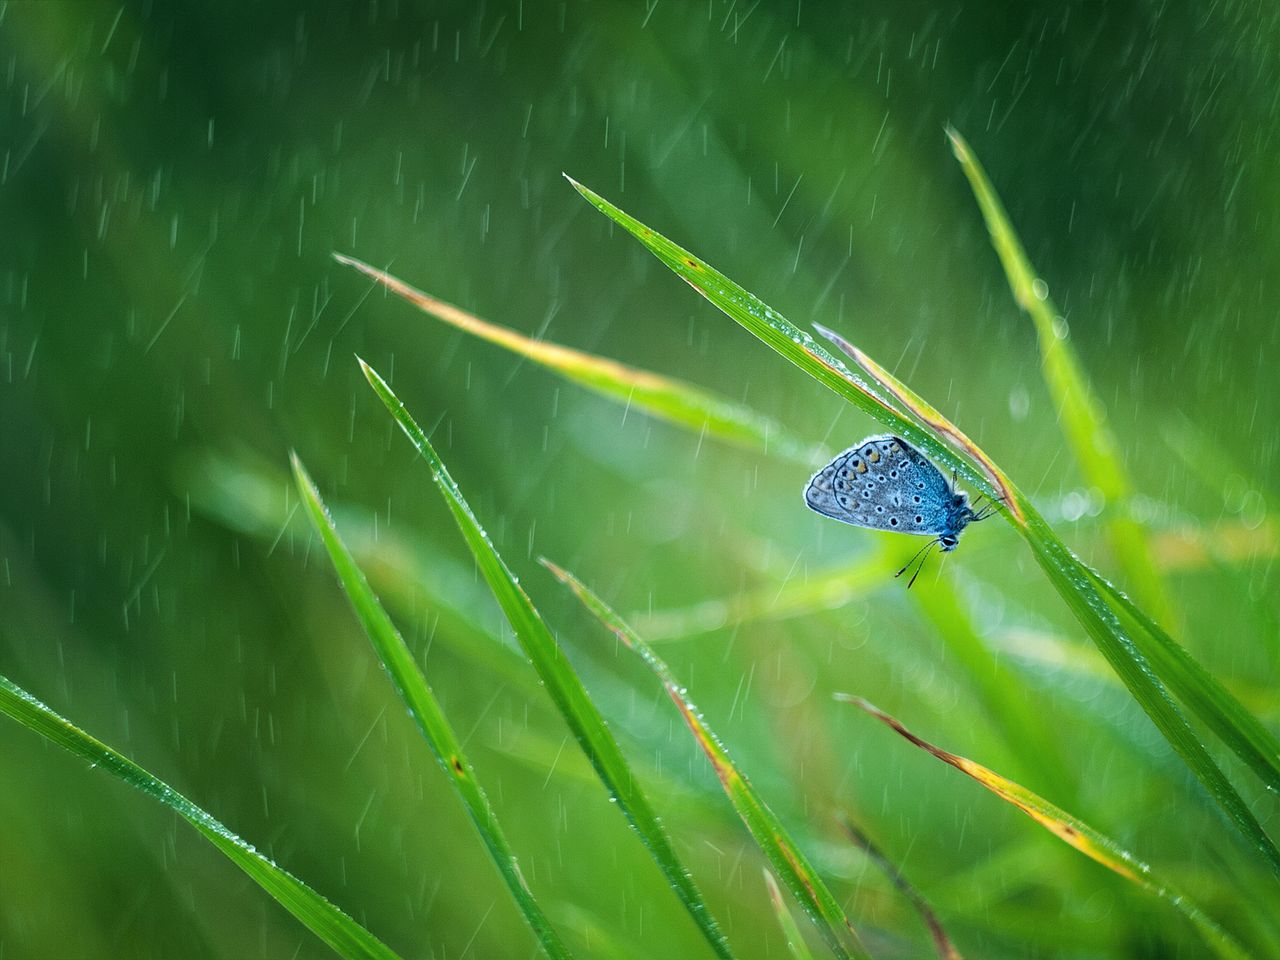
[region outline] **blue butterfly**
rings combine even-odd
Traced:
[[[890,435],[868,437],[843,452],[811,477],[805,491],[805,503],[813,510],[825,516],[860,527],[934,537],[896,575],[900,576],[918,556],[925,555],[907,587],[912,586],[933,546],[938,545],[944,553],[955,550],[964,527],[989,517],[994,503],[976,512],[969,504],[967,494],[955,488],[932,462],[901,438]]]

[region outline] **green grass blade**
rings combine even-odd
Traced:
[[[1107,422],[1105,408],[1094,391],[1068,337],[1066,326],[1048,295],[1047,285],[1037,276],[997,194],[966,141],[955,129],[946,129],[954,153],[972,187],[1016,302],[1032,319],[1037,332],[1044,375],[1067,438],[1085,481],[1099,490],[1108,505],[1109,538],[1119,564],[1138,595],[1161,622],[1172,623],[1172,609],[1166,587],[1157,570],[1145,528],[1128,513],[1132,486],[1119,451],[1119,446]]]
[[[1280,792],[1280,741],[1224,687],[1181,646],[1122,592],[1091,568],[1087,568],[1095,584],[1113,604],[1141,630],[1145,631],[1154,642],[1145,647],[1148,657],[1172,693],[1188,704],[1196,713],[1257,775],[1274,792]]]
[[[788,951],[794,960],[812,960],[812,955],[800,932],[795,920],[787,906],[774,876],[768,869],[763,869],[763,875],[771,904],[786,941]]]
[[[454,305],[428,295],[392,275],[351,257],[334,253],[335,261],[352,267],[416,307],[451,326],[524,357],[584,387],[624,405],[688,429],[742,447],[781,456],[806,464],[822,459],[821,448],[798,440],[778,423],[745,406],[695,386],[565,346],[528,337],[482,319]]]
[[[1280,852],[1194,732],[1155,675],[1147,658],[1138,649],[1132,636],[1124,629],[1115,612],[1096,587],[1092,571],[1054,535],[1046,522],[1028,505],[1028,524],[1024,534],[1039,564],[1105,658],[1172,747],[1177,752],[1243,836],[1260,851],[1275,872],[1280,873]],[[1238,750],[1249,738],[1236,727],[1226,745]],[[1201,697],[1187,702],[1194,707],[1204,706],[1210,699]]]
[[[1192,901],[1156,876],[1149,866],[1108,837],[1024,787],[975,762],[944,750],[910,732],[900,722],[859,697],[838,694],[838,699],[853,704],[887,725],[906,740],[966,774],[1003,799],[1021,810],[1046,829],[1087,856],[1128,880],[1167,900],[1192,922],[1219,957],[1241,960],[1249,956],[1236,940],[1207,915]]]
[[[1280,874],[1280,852],[1195,734],[1152,671],[1150,665],[1095,586],[1090,572],[1054,533],[1027,498],[977,445],[940,413],[865,354],[828,330],[823,333],[855,361],[875,385],[853,375],[845,366],[777,312],[715,270],[587,188],[569,180],[590,203],[629,232],[712,303],[790,361],[939,462],[957,472],[989,496],[1002,498],[1006,508],[1000,512],[1023,536],[1052,583],[1144,711],[1245,838],[1259,850],[1276,872]],[[980,469],[938,438],[943,437],[974,459]],[[911,411],[927,428],[908,418],[895,403]]]
[[[0,675],[0,710],[28,729],[167,806],[183,818],[340,956],[348,958],[373,958],[392,960],[398,955],[322,895],[274,863],[200,807],[131,760],[79,728],[8,679]]]
[[[503,561],[423,431],[383,379],[361,359],[363,373],[398,424],[429,465],[431,472],[481,571],[509,621],[518,640],[599,777],[649,851],[715,953],[726,960],[733,960],[731,949],[692,878],[680,860],[625,757],[593,701],[526,593]]]
[[[296,454],[291,459],[295,480],[306,511],[331,558],[340,583],[397,690],[440,766],[445,771],[519,908],[547,956],[566,960],[570,956],[527,884],[493,810],[456,735],[406,643],[369,586],[364,575],[340,537],[318,491]]]
[[[623,643],[638,654],[659,679],[711,763],[730,801],[773,868],[783,879],[793,895],[804,907],[836,956],[867,957],[854,929],[836,900],[775,815],[734,762],[718,737],[703,720],[701,713],[662,659],[603,601],[572,574],[543,558],[542,563],[559,579],[570,588],[592,614]]]
[[[960,475],[988,494],[996,494],[995,484],[968,461],[959,457],[933,434],[901,411],[892,396],[879,385],[855,374],[819,342],[732,280],[581,184],[566,176],[575,189],[603,214],[635,236],[650,252],[704,297],[741,326],[825,386]]]

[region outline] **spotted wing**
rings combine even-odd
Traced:
[[[840,454],[811,478],[805,494],[806,504],[817,512],[837,520],[866,528],[925,535],[937,535],[948,531],[947,507],[954,493],[945,477],[921,454],[899,437],[885,435],[869,437]]]

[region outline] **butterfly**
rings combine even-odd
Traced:
[[[939,545],[943,553],[956,549],[961,532],[971,523],[986,519],[995,507],[994,503],[976,512],[968,503],[968,494],[957,490],[934,464],[904,440],[892,435],[877,435],[865,439],[841,453],[811,477],[805,491],[805,502],[811,509],[827,517],[866,528],[933,537],[898,573],[899,577],[923,553],[920,563],[907,586],[913,585],[932,547]]]

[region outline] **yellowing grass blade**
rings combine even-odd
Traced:
[[[638,780],[596,706],[536,608],[496,550],[428,438],[387,383],[361,359],[361,367],[369,383],[399,426],[429,465],[434,480],[471,551],[477,565],[511,625],[517,639],[607,790],[644,844],[714,952],[724,960],[732,960],[732,951],[694,881],[683,865]]]
[[[663,661],[610,607],[572,574],[544,558],[542,564],[572,590],[588,610],[623,643],[638,654],[661,682],[713,767],[727,796],[759,847],[793,895],[804,907],[836,956],[867,958],[867,954],[852,925],[819,875],[791,838],[781,823],[733,761],[721,741],[705,722],[701,713]]]
[[[662,376],[565,346],[534,339],[482,319],[454,305],[430,296],[388,273],[354,258],[334,253],[336,262],[351,266],[422,311],[462,331],[509,350],[555,372],[569,380],[631,408],[737,446],[781,456],[806,464],[822,459],[822,449],[794,438],[779,424],[749,408],[685,382]]]
[[[9,679],[0,675],[0,712],[12,717],[23,726],[172,809],[343,958],[367,960],[395,960],[398,955],[347,914],[303,882],[274,863],[196,804],[131,760],[80,729]]]
[[[814,323],[815,329],[852,359],[902,406],[906,408],[934,432],[948,441],[958,450],[978,463],[990,484],[999,491],[998,501],[1008,509],[1019,523],[1026,523],[1019,497],[1015,497],[1010,481],[981,448],[953,423],[861,350],[833,331]]]
[[[854,359],[871,378],[869,384],[777,312],[733,281],[589,189],[570,180],[583,198],[633,235],[659,259],[719,309],[788,360],[943,465],[956,471],[989,497],[1003,500],[1002,514],[1021,533],[1049,579],[1144,711],[1226,814],[1231,823],[1260,852],[1275,872],[1280,873],[1280,851],[1170,698],[1162,681],[1196,711],[1218,711],[1213,728],[1232,732],[1226,744],[1246,759],[1253,756],[1248,737],[1231,716],[1221,714],[1222,701],[1202,690],[1180,689],[1201,682],[1191,670],[1174,671],[1158,678],[1137,642],[1157,642],[1148,630],[1132,635],[1123,628],[1115,609],[1096,586],[1092,572],[1067,547],[1024,495],[981,449],[929,404],[863,355]],[[922,422],[917,422],[899,409],[899,403]],[[958,456],[952,443],[974,459]]]
[[[1237,941],[1183,894],[1155,876],[1150,867],[1109,838],[1022,786],[973,761],[944,750],[910,732],[897,720],[862,698],[843,694],[836,697],[858,707],[888,726],[905,739],[974,779],[995,794],[1018,808],[1047,830],[1082,853],[1128,880],[1167,900],[1194,924],[1207,942],[1219,956],[1233,960],[1244,960],[1249,956]]]
[[[1110,508],[1107,521],[1111,544],[1120,567],[1156,620],[1171,626],[1173,614],[1168,594],[1155,564],[1145,528],[1130,513],[1131,484],[1116,440],[1108,424],[1104,406],[1093,389],[1069,339],[1066,324],[1048,296],[1048,286],[1036,274],[998,196],[966,140],[950,126],[946,131],[955,155],[972,187],[1016,302],[1032,319],[1037,331],[1044,375],[1065,433],[1085,481],[1100,492]]]

